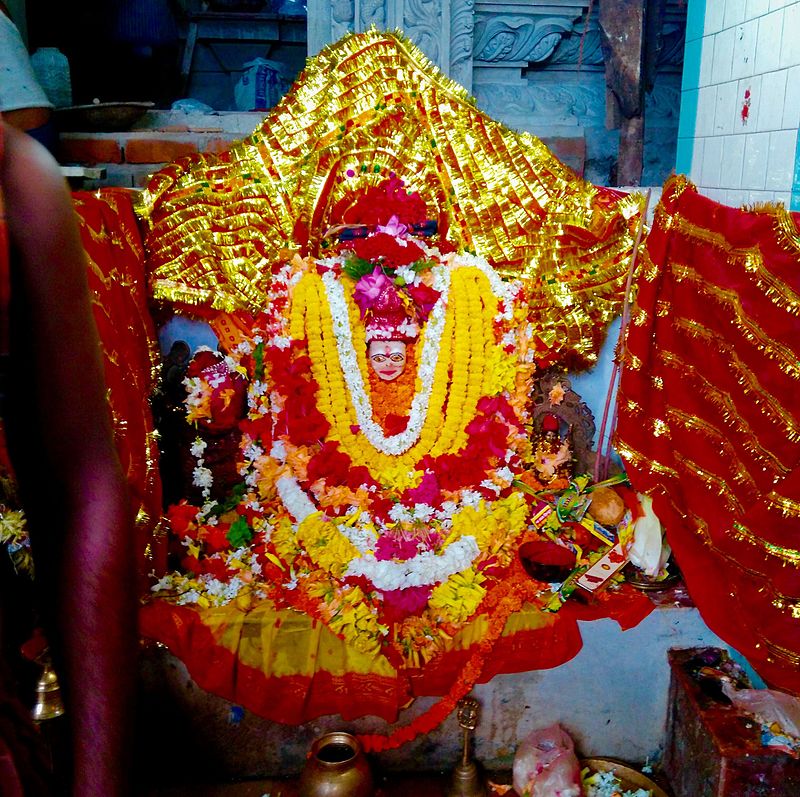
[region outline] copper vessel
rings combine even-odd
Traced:
[[[316,739],[312,745],[308,758],[300,779],[299,790],[300,797],[370,797],[373,793],[373,782],[368,762],[357,739],[353,735],[343,732],[331,732]]]

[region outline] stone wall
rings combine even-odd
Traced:
[[[400,29],[446,73],[473,93],[480,108],[509,127],[537,135],[569,166],[596,184],[615,186],[619,131],[606,81],[597,1],[548,0],[309,0],[307,39],[311,55],[350,31],[364,31],[373,24],[381,28]],[[62,163],[107,166],[107,180],[101,184],[138,186],[164,163],[191,151],[217,151],[252,131],[264,115],[220,111],[208,113],[150,112],[130,132],[110,134],[67,133],[62,136]],[[660,185],[674,168],[685,22],[684,0],[665,0],[665,9],[658,39],[656,76],[645,98],[645,139],[642,185]],[[199,54],[196,67],[203,65]]]

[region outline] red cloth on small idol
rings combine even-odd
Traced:
[[[800,218],[778,207],[746,211],[723,206],[699,195],[683,177],[672,177],[666,184],[647,243],[637,287],[619,396],[617,444],[634,487],[651,495],[690,592],[708,626],[745,655],[770,684],[800,693],[800,404],[797,399],[800,383]]]

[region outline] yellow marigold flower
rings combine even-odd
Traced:
[[[453,575],[446,581],[433,589],[428,605],[439,612],[447,621],[457,624],[461,624],[467,621],[477,609],[486,594],[486,589],[481,585],[485,579],[484,575],[471,567]]]
[[[381,483],[386,487],[398,493],[400,493],[408,489],[417,487],[424,476],[424,472],[420,470],[411,470],[402,464],[388,467],[381,471],[380,476]]]
[[[334,577],[341,578],[346,570],[351,560],[359,556],[359,551],[339,532],[336,522],[325,520],[324,515],[318,512],[309,516],[298,526],[296,534],[298,542],[302,543],[306,551],[314,563],[324,570],[330,572]]]
[[[330,626],[334,632],[341,635],[361,653],[373,654],[380,651],[380,639],[388,633],[388,628],[378,622],[376,616],[368,606],[363,592],[357,586],[347,591],[339,594],[342,601],[340,611],[330,620]]]
[[[290,563],[297,557],[299,550],[292,523],[290,519],[287,515],[283,515],[278,518],[274,524],[270,539],[280,557],[285,561]]]
[[[487,355],[486,367],[487,381],[487,395],[498,395],[505,391],[512,392],[515,386],[517,365],[516,358],[506,353],[498,346],[493,346],[491,350]]]

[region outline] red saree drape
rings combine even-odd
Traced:
[[[693,598],[710,628],[742,652],[769,683],[800,693],[800,319],[800,216],[776,207],[744,212],[705,199],[681,176],[667,181],[648,240],[627,340],[625,367],[620,389],[617,446],[635,488],[651,494]]]

